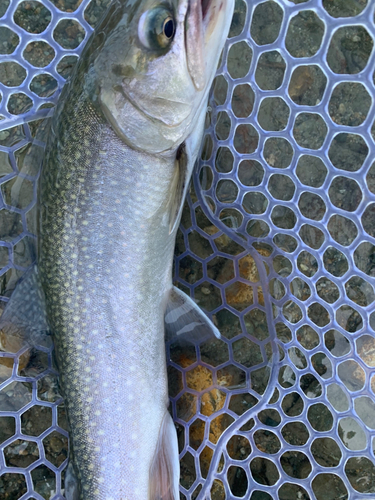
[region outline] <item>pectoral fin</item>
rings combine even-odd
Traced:
[[[38,346],[39,345],[45,347],[51,343],[46,315],[44,295],[40,284],[37,270],[35,266],[27,272],[22,280],[17,285],[5,309],[0,321],[0,350],[11,352],[16,352],[24,345]]]
[[[171,196],[169,209],[170,213],[169,224],[169,235],[173,232],[179,222],[183,206],[183,204],[186,194],[190,177],[190,173],[188,167],[188,157],[185,143],[182,143],[179,148],[176,155],[174,177],[171,189]]]
[[[179,482],[180,472],[178,448],[176,429],[170,414],[166,412],[160,429],[158,442],[154,458],[150,472],[150,477],[149,496],[150,500],[179,500]]]
[[[166,336],[168,340],[175,337],[196,344],[205,341],[213,336],[219,338],[221,336],[219,331],[210,320],[191,298],[177,288],[172,287],[167,305],[165,316],[165,322]]]
[[[78,483],[73,464],[71,459],[66,470],[64,486],[65,488],[64,495],[67,500],[79,500],[79,488]]]

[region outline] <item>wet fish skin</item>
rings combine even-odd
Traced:
[[[141,15],[157,7],[158,3],[148,0],[127,3],[115,1],[85,51],[70,84],[64,91],[54,117],[40,183],[40,243],[38,265],[46,301],[48,323],[53,333],[61,386],[67,408],[70,430],[74,477],[67,497],[88,500],[149,500],[178,498],[178,457],[176,436],[171,434],[172,422],[167,412],[168,402],[164,334],[164,314],[171,292],[172,263],[177,223],[190,175],[198,150],[205,118],[207,95],[230,21],[233,5],[232,0],[211,0],[196,50],[205,50],[195,62],[192,47],[186,52],[188,21],[198,4],[184,0],[166,5],[176,19],[176,31],[172,42],[165,51],[150,50],[139,41],[145,24],[140,23]],[[168,484],[156,485],[150,474],[157,454],[164,450],[174,464]],[[162,426],[168,427],[167,441],[160,441]],[[204,78],[197,77],[200,68]]]

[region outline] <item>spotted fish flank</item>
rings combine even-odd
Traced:
[[[40,181],[40,240],[37,267],[14,294],[4,318],[10,320],[10,311],[18,310],[23,294],[33,298],[31,310],[39,307],[39,330],[50,330],[53,334],[61,387],[66,403],[71,439],[70,461],[66,476],[65,495],[68,500],[178,500],[179,463],[176,431],[169,415],[164,340],[164,314],[166,310],[166,334],[196,337],[219,333],[191,299],[172,287],[172,261],[176,232],[189,180],[201,141],[208,93],[229,26],[233,4],[231,0],[211,0],[203,5],[197,0],[183,0],[160,4],[151,0],[121,2],[115,0],[87,44],[70,83],[65,87],[53,118]],[[30,331],[30,313],[13,316],[13,328]],[[20,293],[28,287],[40,287],[35,293]]]

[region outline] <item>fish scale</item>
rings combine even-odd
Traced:
[[[50,325],[55,337],[55,345],[62,386],[67,405],[75,458],[81,463],[82,477],[85,499],[108,497],[115,481],[125,489],[127,484],[138,482],[148,487],[148,473],[153,453],[146,459],[152,441],[156,444],[161,420],[167,407],[165,347],[163,337],[154,333],[163,330],[163,301],[170,281],[174,239],[161,234],[161,221],[169,198],[168,193],[173,172],[174,162],[137,155],[120,141],[103,118],[96,113],[85,100],[77,105],[73,97],[55,119],[55,124],[66,123],[62,132],[50,143],[44,168],[46,173],[42,185],[40,272],[49,310]],[[123,428],[131,431],[132,448],[121,439],[120,421]],[[140,192],[148,192],[147,200],[136,201],[138,191],[131,190],[135,182]],[[137,481],[130,476],[117,476],[123,470],[134,470]],[[160,180],[153,190],[148,171]],[[133,498],[147,498],[147,490],[141,489]],[[138,235],[137,227],[142,224],[148,237]],[[105,477],[109,490],[104,490],[99,481]],[[59,174],[53,166],[57,164],[67,167]],[[142,437],[141,428],[149,428],[146,439]],[[142,401],[136,396],[135,391],[142,394]],[[130,166],[132,175],[125,176]],[[113,442],[118,442],[118,448],[113,449]],[[116,475],[109,480],[110,470]],[[136,300],[129,301],[129,292]],[[74,110],[73,125],[69,125]],[[61,268],[69,272],[60,273]],[[118,179],[115,186],[112,179]]]

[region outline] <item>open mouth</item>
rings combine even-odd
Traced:
[[[202,18],[205,19],[205,17],[208,11],[211,0],[201,0],[201,6],[202,14]]]

